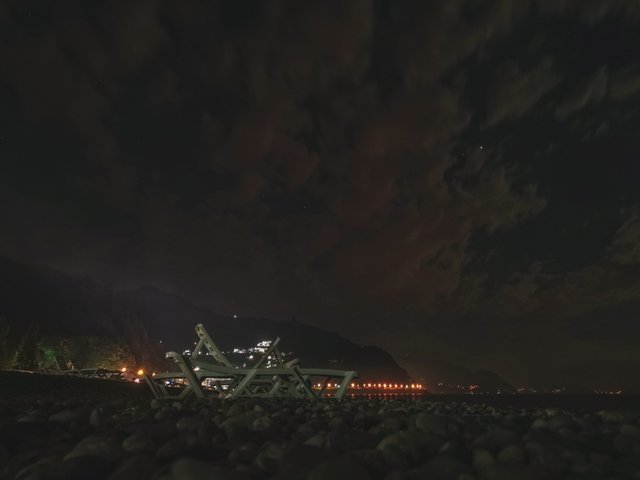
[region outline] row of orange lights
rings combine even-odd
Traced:
[[[356,389],[389,389],[396,390],[405,389],[403,390],[412,389],[422,389],[424,385],[420,384],[402,384],[380,383],[351,383],[349,388]],[[330,383],[326,386],[329,388],[335,388],[339,387],[339,384],[332,384]],[[321,388],[323,384],[319,383],[314,386],[317,388]]]
[[[136,375],[140,377],[144,376],[145,373],[143,369],[139,369],[138,371],[137,369]],[[123,367],[119,370],[123,373],[125,373],[127,372],[127,368],[125,367]],[[155,375],[155,374],[156,373],[152,374]]]
[[[351,383],[351,388],[371,388],[394,389],[421,389],[423,388],[422,384],[394,384],[388,383],[390,384],[384,383],[365,383],[359,384],[355,383]]]
[[[406,384],[368,383],[364,383],[360,384],[351,382],[350,387],[356,389],[361,388],[370,388],[393,389],[421,389],[423,388],[422,384]],[[136,372],[138,377],[142,377],[145,373],[143,369],[140,369]],[[329,388],[335,387],[336,389],[340,384],[333,384],[333,385],[329,383],[327,386]],[[122,366],[121,371],[123,373],[127,373],[127,368]],[[321,388],[323,384],[319,383],[315,385],[317,388]]]

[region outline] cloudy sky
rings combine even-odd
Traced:
[[[517,384],[567,381],[624,387],[640,369],[640,47],[640,3],[635,0],[399,1],[226,1],[28,2],[16,0],[0,2],[0,255],[86,275],[117,288],[153,284],[223,312],[302,321],[338,331],[360,342],[379,344],[412,367],[442,364],[492,369]]]

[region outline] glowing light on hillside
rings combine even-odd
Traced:
[[[128,370],[127,369],[126,367],[122,367],[120,371],[123,373],[124,373]]]
[[[138,377],[139,376],[143,376],[144,375],[144,371],[143,369],[139,369],[137,372]]]

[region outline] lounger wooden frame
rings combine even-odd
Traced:
[[[277,347],[280,339],[276,339],[256,362],[252,367],[242,368],[233,366],[213,341],[202,324],[198,324],[195,329],[199,340],[190,355],[182,355],[176,352],[167,352],[166,357],[173,360],[178,367],[179,371],[144,376],[155,398],[159,399],[172,398],[181,399],[193,394],[198,398],[213,397],[233,399],[241,397],[277,397],[282,396],[315,399],[327,394],[327,385],[338,382],[338,386],[333,392],[333,397],[339,400],[343,398],[352,380],[357,377],[357,372],[331,369],[299,368],[297,359],[285,362]],[[182,382],[182,389],[167,388],[164,382],[177,379]],[[316,392],[312,387],[311,378],[323,378],[322,388]],[[263,366],[271,357],[274,365],[267,367]],[[203,384],[207,379],[210,386],[205,388]],[[205,355],[200,354],[204,348],[206,351]]]

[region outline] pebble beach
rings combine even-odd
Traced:
[[[402,398],[348,398],[339,403],[330,399],[314,401],[267,399],[159,401],[151,398],[144,385],[62,378],[40,378],[36,375],[2,374],[4,388],[0,395],[0,478],[25,480],[110,479],[200,480],[205,479],[388,479],[498,480],[521,479],[640,479],[640,412],[634,409],[600,410],[569,409],[557,407],[492,406],[476,401],[438,401],[437,396]]]

